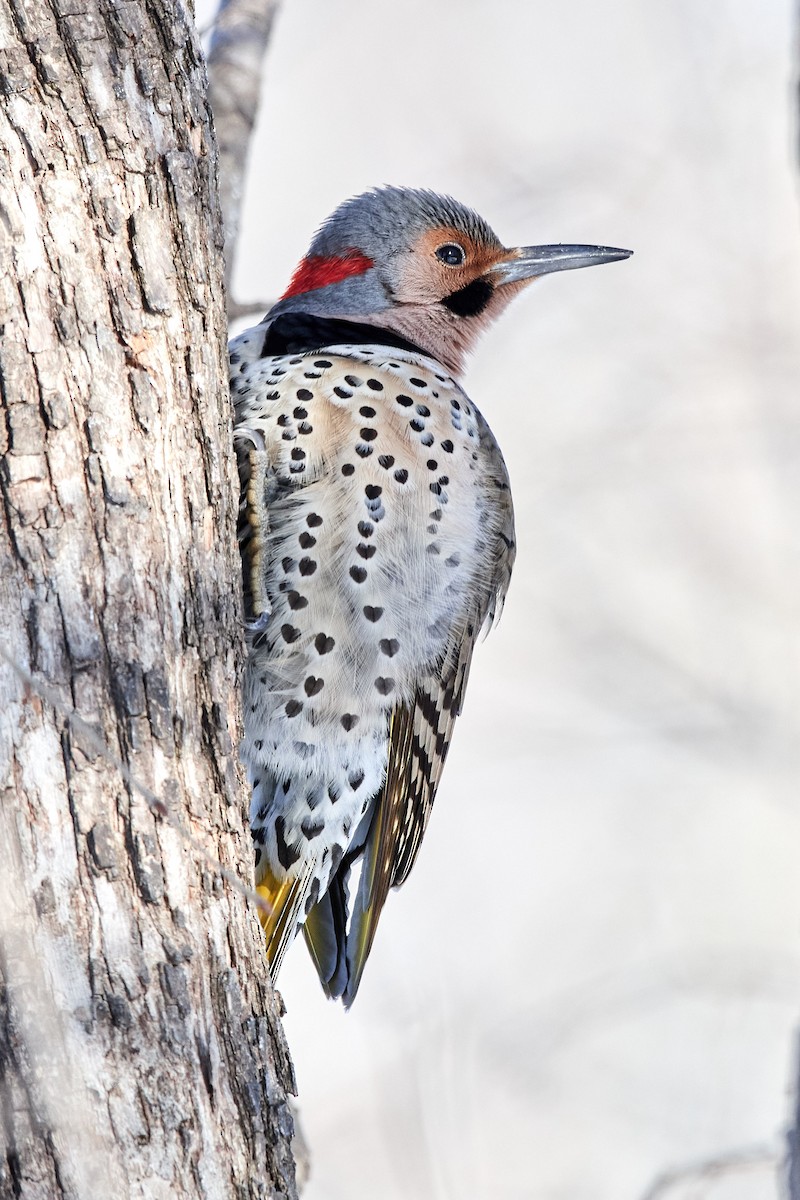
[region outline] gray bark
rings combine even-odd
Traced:
[[[258,111],[263,78],[263,64],[279,0],[221,0],[208,55],[209,77],[209,94],[216,129],[220,164],[220,195],[223,218],[226,262],[225,275],[229,298],[229,317],[246,315],[256,310],[266,311],[270,302],[256,302],[240,306],[231,298],[231,287],[251,138]]]
[[[244,1198],[295,1195],[286,1091],[294,1085],[254,908],[230,880],[253,878],[245,798],[235,752],[240,722],[238,678],[243,654],[235,532],[236,488],[224,360],[225,326],[222,245],[204,67],[189,13],[170,0],[0,0],[0,615],[0,648],[33,678],[27,686],[4,659],[0,669],[0,1197],[47,1200],[63,1197]]]

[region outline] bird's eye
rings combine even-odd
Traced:
[[[438,248],[435,252],[437,258],[442,262],[449,266],[458,266],[463,265],[465,258],[465,253],[463,249],[460,245],[453,243],[448,243]]]

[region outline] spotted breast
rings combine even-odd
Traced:
[[[257,874],[276,910],[269,955],[276,966],[300,924],[311,937],[324,916],[335,934],[311,949],[329,992],[340,995],[355,978],[330,909],[334,898],[346,904],[347,873],[354,858],[362,855],[380,807],[380,820],[394,822],[393,853],[380,865],[385,878],[363,885],[352,916],[357,928],[411,868],[424,830],[463,693],[475,636],[503,599],[513,562],[513,517],[506,469],[490,429],[454,379],[434,360],[401,348],[346,344],[315,353],[262,357],[264,333],[256,328],[231,343],[232,382],[243,483],[242,541],[251,647],[245,679],[246,733],[243,751],[253,787],[251,821],[256,844]]]

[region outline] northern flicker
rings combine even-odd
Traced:
[[[251,826],[255,844],[257,888],[267,905],[262,918],[273,977],[294,935],[302,928],[326,994],[352,1004],[389,888],[405,881],[419,851],[464,693],[476,637],[496,619],[508,587],[515,551],[512,501],[504,459],[486,422],[459,382],[468,350],[514,296],[538,275],[625,259],[627,250],[575,244],[506,249],[483,219],[462,204],[428,191],[386,187],[346,200],[322,226],[282,297],[261,322],[230,343],[231,380],[242,485],[240,533],[249,649],[244,687],[245,731],[242,752],[252,786]],[[348,887],[352,868],[361,868],[357,886]]]

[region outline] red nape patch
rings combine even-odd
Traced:
[[[310,256],[303,259],[295,270],[289,285],[281,299],[315,290],[341,281],[349,277],[364,273],[374,266],[373,261],[356,249],[346,251],[340,256]]]

